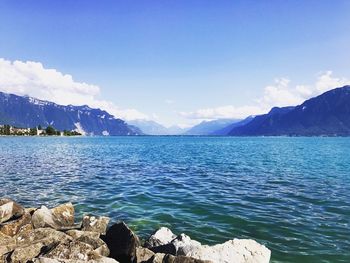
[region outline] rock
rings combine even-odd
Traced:
[[[25,246],[41,241],[45,242],[44,243],[44,245],[48,245],[52,243],[56,243],[65,242],[73,240],[70,236],[62,232],[49,228],[40,228],[38,229],[34,229],[30,231],[26,232],[20,232],[16,237],[16,242],[17,246]]]
[[[110,251],[110,257],[114,258],[122,263],[127,262],[133,262],[136,258],[136,247],[140,246],[140,242],[139,239],[130,229],[123,221],[119,223],[115,224],[109,228],[104,239]]]
[[[136,263],[143,263],[147,262],[153,257],[155,253],[150,250],[146,248],[141,247],[137,247],[136,250]]]
[[[101,239],[100,238],[100,234],[96,232],[88,231],[70,230],[65,233],[69,235],[74,239],[85,243],[86,243],[92,246],[95,250],[94,250],[96,254],[103,256],[108,256],[110,252],[109,251],[108,247],[105,242]]]
[[[0,225],[0,232],[4,234],[12,237],[19,233],[21,231],[30,231],[32,228],[31,220],[31,216],[29,213],[25,213],[23,216],[17,219],[9,221]]]
[[[61,243],[55,247],[55,248],[45,255],[45,257],[55,259],[62,260],[60,259],[67,260],[65,259],[72,260],[80,260],[87,261],[93,259],[93,248],[91,245],[78,241],[74,240],[69,242]]]
[[[189,257],[184,256],[180,256],[166,255],[163,259],[162,263],[212,263],[212,261],[202,260],[197,259]]]
[[[159,246],[150,248],[153,252],[157,253],[161,253],[175,255],[182,255],[186,256],[189,250],[190,252],[193,247],[200,247],[201,245],[202,244],[197,241],[193,240],[188,236],[184,234],[182,234],[173,239],[170,243],[163,245]]]
[[[98,232],[87,231],[75,230],[70,230],[65,233],[70,236],[74,239],[77,239],[83,236],[88,236],[92,238],[97,239],[101,236],[100,235]]]
[[[72,203],[65,203],[67,204],[63,204],[51,209],[52,214],[54,217],[56,224],[57,224],[62,227],[69,227],[74,225],[74,216],[75,212],[74,207]]]
[[[267,263],[270,261],[271,251],[264,246],[260,244],[253,240],[243,239],[236,239],[225,242],[225,243],[212,246],[207,246],[193,247],[191,251],[187,251],[186,255],[195,258],[205,260],[209,260],[215,263],[226,263],[230,262],[241,263]]]
[[[16,248],[11,255],[11,262],[16,263],[24,263],[29,261],[36,257],[40,254],[51,249],[51,246],[55,245],[46,241],[48,240],[45,241],[41,241],[25,246]]]
[[[117,261],[111,258],[106,257],[102,257],[98,259],[88,260],[89,261],[79,260],[72,260],[64,259],[66,260],[60,259],[61,260],[55,259],[53,259],[45,257],[40,257],[35,259],[34,258],[34,263],[87,263],[85,262],[92,263],[118,263]]]
[[[98,217],[98,218],[94,216],[84,216],[83,219],[82,226],[82,230],[85,231],[90,231],[99,233],[103,235],[105,235],[108,224],[110,220],[110,218],[106,217]]]
[[[188,236],[184,234],[182,234],[175,238],[171,243],[175,246],[176,254],[174,255],[181,255],[185,256],[196,247],[201,247],[201,243],[197,241],[193,240]]]
[[[12,251],[13,251],[16,246],[16,242],[15,238],[0,233],[0,262],[8,262],[4,260],[6,258],[8,253]]]
[[[145,246],[149,248],[150,247],[155,247],[168,244],[169,243],[174,239],[176,238],[176,235],[172,233],[173,232],[169,229],[165,227],[161,227],[161,228],[151,235],[147,241],[146,240]]]
[[[31,207],[32,208],[25,208],[25,212],[29,213],[29,214],[33,215],[33,213],[39,208],[35,208]]]
[[[148,263],[163,263],[163,260],[166,255],[167,254],[160,253],[158,253],[154,255],[151,259],[146,262]]]
[[[59,226],[55,221],[54,215],[53,215],[52,211],[45,206],[41,206],[41,208],[36,210],[33,214],[32,217],[32,223],[35,229],[39,228],[50,227],[58,230]]]
[[[24,208],[15,202],[9,199],[0,199],[0,223],[3,223],[11,219],[20,217],[21,216],[25,213]]]

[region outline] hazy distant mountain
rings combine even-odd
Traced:
[[[229,134],[234,128],[242,126],[248,123],[255,118],[252,116],[250,116],[245,119],[240,121],[234,122],[223,128],[215,131],[210,134],[211,135],[217,135],[224,136],[229,135]]]
[[[350,136],[350,86],[343,87],[334,89],[314,98],[308,100],[296,107],[274,108],[267,114],[257,116],[251,121],[244,126],[233,128],[229,135],[240,136],[276,136],[280,135],[301,136]]]
[[[98,109],[93,109],[85,105],[83,106],[74,106],[70,105],[66,106],[59,105],[52,102],[41,100],[26,96],[19,96],[0,92],[0,124],[7,124],[19,127],[34,127],[40,125],[44,127],[51,125],[60,130],[76,130],[84,134],[91,135],[137,135],[142,133],[138,128],[129,126],[122,120],[115,117],[105,111]]]
[[[187,130],[181,128],[177,126],[172,126],[168,128],[154,121],[150,120],[131,120],[133,121],[128,121],[128,123],[139,128],[144,134],[151,135],[176,135],[181,134]]]
[[[184,133],[184,135],[210,135],[214,133],[216,131],[224,128],[231,124],[238,122],[242,120],[230,119],[217,119],[219,120],[205,121],[204,121],[194,126]]]

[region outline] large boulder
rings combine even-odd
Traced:
[[[6,222],[7,221],[11,219],[21,217],[24,213],[25,212],[24,208],[15,202],[9,199],[0,199],[0,223]]]
[[[16,219],[8,221],[0,225],[0,232],[3,234],[10,236],[14,236],[20,232],[21,231],[30,231],[32,228],[31,219],[31,215],[28,213],[24,213],[24,215]]]
[[[109,228],[104,239],[107,244],[110,251],[110,257],[115,259],[122,263],[134,262],[136,259],[136,247],[140,246],[140,242],[138,237],[133,232],[124,222],[120,222],[113,225]]]
[[[74,225],[74,218],[75,212],[73,204],[69,202],[70,203],[63,204],[53,208],[51,210],[53,217],[54,217],[57,224],[62,227],[70,227]]]
[[[56,229],[59,229],[60,227],[57,223],[53,214],[52,211],[45,206],[41,206],[41,208],[36,210],[33,214],[32,217],[32,221],[34,228],[41,228],[48,227]]]
[[[89,216],[87,215],[83,217],[82,228],[83,231],[90,231],[99,233],[105,236],[107,228],[110,218],[106,217],[101,217]]]
[[[155,247],[165,245],[169,243],[176,238],[176,235],[169,229],[165,227],[162,227],[159,229],[149,237],[145,244],[146,247]]]
[[[186,251],[186,255],[195,258],[205,260],[209,260],[215,263],[267,263],[270,261],[271,251],[264,246],[260,244],[253,240],[243,239],[233,239],[235,240],[230,240],[222,244],[211,246],[205,246],[194,247],[191,249]]]

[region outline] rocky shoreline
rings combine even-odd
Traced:
[[[22,263],[26,262],[41,263],[71,263],[76,262],[117,263],[236,263],[266,263],[270,261],[271,251],[264,246],[251,239],[235,239],[213,246],[203,245],[184,234],[176,235],[168,228],[163,227],[158,230],[145,241],[141,241],[137,235],[122,221],[109,226],[110,221],[109,217],[86,215],[82,218],[82,222],[76,223],[73,203],[66,203],[50,209],[44,206],[37,208],[25,208],[19,204],[9,199],[0,199],[0,262]]]

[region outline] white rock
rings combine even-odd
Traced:
[[[193,240],[188,236],[184,234],[182,234],[175,238],[171,243],[175,246],[176,251],[176,255],[188,256],[187,255],[187,254],[194,250],[198,249],[202,246],[201,243],[195,240]]]
[[[164,245],[169,243],[176,238],[176,235],[169,229],[165,227],[161,227],[160,229],[156,231],[153,235],[151,235],[148,241],[148,247],[154,247]]]
[[[209,260],[215,263],[269,263],[271,255],[271,251],[264,246],[260,244],[253,240],[245,239],[233,239],[235,240],[230,240],[222,244],[211,246],[203,245],[205,246],[195,246],[190,250],[186,252],[186,256],[192,257],[198,259],[205,260]]]

